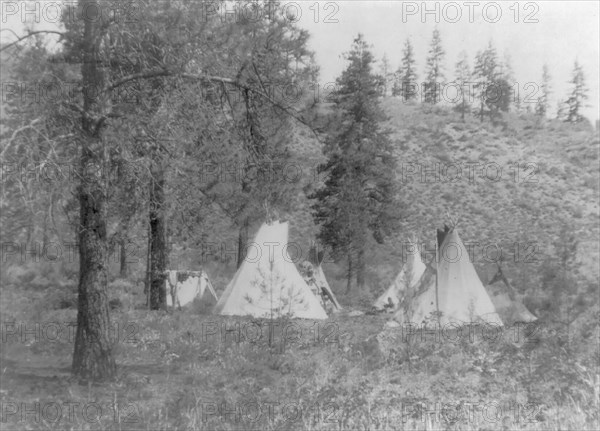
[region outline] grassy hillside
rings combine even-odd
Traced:
[[[398,270],[402,241],[415,234],[431,251],[434,243],[435,229],[448,221],[446,213],[458,220],[458,228],[464,242],[473,242],[475,264],[484,282],[493,275],[497,257],[495,243],[502,251],[505,271],[516,285],[535,294],[540,282],[537,272],[541,264],[555,254],[555,245],[564,229],[574,234],[578,242],[577,256],[582,280],[598,281],[599,233],[599,142],[597,133],[587,124],[572,125],[553,120],[542,121],[531,114],[510,114],[497,124],[468,116],[463,123],[459,114],[445,108],[403,103],[397,98],[389,97],[382,102],[389,119],[385,125],[390,129],[398,163],[399,198],[403,203],[399,211],[403,214],[402,231],[384,245],[372,244],[369,256],[368,284],[373,296],[392,280]],[[291,140],[297,160],[303,166],[302,189],[311,190],[320,183],[314,175],[314,167],[323,160],[320,144],[309,130],[298,128],[295,138]],[[316,233],[304,193],[300,190],[295,199],[295,211],[291,216],[291,240],[304,245]],[[344,291],[343,269],[334,264],[328,264],[325,269],[339,293]]]

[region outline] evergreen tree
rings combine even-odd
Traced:
[[[476,88],[478,89],[479,105],[479,116],[482,121],[486,111],[486,102],[487,98],[486,94],[489,87],[496,79],[498,75],[497,66],[497,56],[495,48],[490,41],[486,49],[477,53],[476,56],[474,68],[474,75],[477,80]]]
[[[580,113],[581,109],[585,106],[584,104],[588,97],[584,74],[581,65],[579,65],[578,61],[575,61],[572,78],[570,82],[573,87],[570,95],[566,102],[567,106],[567,112],[566,121],[575,123],[583,121],[584,117]]]
[[[443,62],[445,56],[445,52],[442,47],[439,30],[436,28],[433,33],[433,37],[431,43],[429,53],[426,62],[426,73],[427,77],[424,87],[424,102],[435,104],[440,100],[441,87],[444,83]]]
[[[454,109],[461,113],[462,120],[464,121],[465,113],[469,111],[471,100],[473,96],[471,93],[469,84],[472,78],[472,73],[469,65],[467,52],[463,50],[459,55],[459,59],[455,66],[456,84],[461,88],[461,96],[457,104]]]
[[[500,62],[499,67],[499,72],[500,76],[506,79],[507,81],[512,82],[514,81],[514,72],[512,67],[512,63],[511,59],[510,54],[506,53],[504,55],[504,59]]]
[[[562,121],[566,120],[567,103],[565,101],[559,100],[557,103],[556,115],[556,119],[560,121]]]
[[[541,94],[538,98],[536,106],[536,114],[541,117],[545,117],[547,113],[548,109],[549,100],[549,96],[551,92],[551,87],[550,82],[551,78],[548,67],[545,63],[543,67],[542,78],[542,83],[540,88]]]
[[[418,94],[418,89],[415,56],[413,46],[409,39],[407,39],[404,46],[403,55],[401,65],[397,72],[397,78],[394,85],[393,91],[393,95],[399,95],[406,101],[415,99]]]
[[[394,79],[394,75],[391,71],[391,66],[386,54],[385,53],[381,61],[380,69],[380,73],[382,81],[382,95],[387,96],[390,89],[390,83],[392,83]]]
[[[392,81],[393,81],[391,90],[392,96],[398,97],[402,97],[402,92],[401,67],[400,67],[393,73],[392,77]]]
[[[504,58],[499,65],[499,72],[500,82],[504,81],[504,87],[507,91],[502,96],[506,105],[506,111],[510,110],[510,106],[513,105],[517,111],[521,108],[521,98],[519,92],[518,86],[514,86],[516,81],[514,75],[510,54],[505,51]]]
[[[474,71],[474,75],[478,81],[476,85],[479,93],[479,101],[480,105],[479,112],[480,119],[483,120],[485,114],[489,115],[489,119],[495,119],[501,110],[505,112],[509,110],[511,88],[509,83],[503,75],[498,61],[496,49],[490,41],[486,49],[477,53]]]
[[[359,34],[346,58],[350,64],[337,80],[337,89],[333,96],[335,106],[332,132],[327,139],[324,150],[327,160],[318,170],[326,173],[325,185],[308,197],[315,200],[312,206],[314,219],[321,227],[319,237],[321,241],[331,247],[335,258],[348,258],[348,292],[351,288],[354,273],[359,290],[364,287],[365,257],[369,230],[377,242],[383,242],[384,238],[394,232],[396,207],[395,203],[394,170],[395,162],[387,130],[381,129],[380,122],[387,120],[379,105],[378,78],[372,71],[373,57],[363,36]]]

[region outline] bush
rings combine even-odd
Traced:
[[[44,293],[43,300],[40,304],[43,304],[45,309],[53,310],[72,309],[77,309],[77,287],[70,283],[69,285],[48,287]]]
[[[29,283],[36,277],[37,273],[34,267],[31,265],[24,264],[26,265],[13,265],[9,267],[2,271],[2,284],[16,284],[23,285]]]
[[[190,309],[193,314],[206,315],[210,315],[216,303],[216,302],[207,290],[203,296],[204,297],[196,297],[191,305]]]
[[[123,308],[123,304],[119,298],[114,298],[109,300],[109,306],[110,310],[119,310]]]
[[[117,279],[109,283],[108,293],[109,291],[109,304],[111,308],[127,310],[134,308],[135,304],[144,302],[145,298],[142,298],[143,294],[142,289],[130,281],[125,279]]]

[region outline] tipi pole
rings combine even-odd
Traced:
[[[151,243],[152,239],[150,222],[148,217],[147,241],[147,245],[146,276],[145,282],[146,288],[146,301],[147,301],[146,305],[149,310],[150,308],[151,283],[151,276],[150,272],[151,266]],[[148,211],[150,211],[150,206],[148,206]]]
[[[441,320],[439,304],[439,266],[440,268],[439,261],[439,246],[437,236],[437,231],[436,233],[435,241],[436,253],[436,275],[435,273],[436,279],[435,289],[436,299],[436,310],[438,322],[438,323],[441,328]]]

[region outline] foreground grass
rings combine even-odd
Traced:
[[[586,357],[585,351],[566,351],[562,357],[547,356],[552,340],[542,331],[536,337],[516,339],[508,330],[499,337],[462,337],[460,341],[423,334],[406,339],[406,330],[385,327],[388,315],[336,316],[327,322],[295,321],[267,322],[207,315],[207,307],[199,303],[182,312],[166,313],[135,309],[115,309],[112,314],[119,375],[116,382],[102,385],[81,385],[69,375],[74,333],[65,323],[75,321],[76,309],[54,309],[47,303],[49,293],[6,286],[2,291],[3,324],[1,366],[2,429],[209,430],[528,430],[599,429],[597,375],[587,359],[598,358],[592,344]]]

